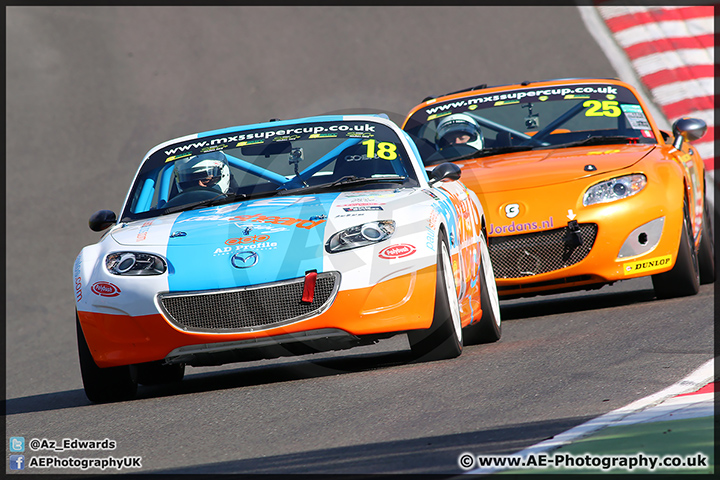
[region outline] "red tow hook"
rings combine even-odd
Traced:
[[[303,294],[301,300],[301,304],[310,304],[313,302],[315,290],[317,275],[317,270],[306,271],[303,290]]]

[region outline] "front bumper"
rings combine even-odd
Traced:
[[[584,207],[578,200],[581,189],[567,188],[561,190],[546,187],[517,192],[512,196],[512,200],[527,206],[527,215],[509,221],[502,213],[509,194],[488,194],[485,198],[495,215],[489,230],[490,251],[500,297],[505,299],[547,293],[596,288],[617,281],[665,272],[674,267],[683,221],[681,189],[672,190],[650,181],[645,190],[634,196],[614,202]]]
[[[217,323],[198,327],[185,325],[161,306],[162,294],[156,300],[158,314],[135,316],[85,311],[78,311],[78,317],[95,362],[102,368],[161,360],[171,363],[188,363],[192,365],[212,365],[248,359],[271,358],[284,354],[300,354],[346,348],[363,343],[365,337],[379,336],[412,330],[429,328],[432,322],[434,302],[427,300],[435,297],[436,266],[432,266],[387,280],[370,287],[347,290],[336,289],[328,302],[321,301],[317,309],[312,312],[274,323],[261,322],[255,325],[222,325]],[[259,315],[271,320],[276,309]],[[238,316],[242,316],[243,303],[235,306]],[[215,313],[206,317],[211,320],[216,317]],[[231,311],[226,317],[234,318]],[[197,296],[207,295],[197,291]]]

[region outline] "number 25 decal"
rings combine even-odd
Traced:
[[[367,146],[366,156],[370,159],[377,157],[387,160],[393,160],[397,158],[397,154],[396,152],[397,146],[390,142],[381,142],[377,143],[377,153],[376,150],[376,140],[370,138],[369,140],[363,141],[362,144]]]
[[[618,106],[618,102],[609,100],[601,102],[597,100],[588,100],[583,103],[583,107],[589,107],[585,114],[587,116],[600,116],[617,117],[621,115],[622,111]]]

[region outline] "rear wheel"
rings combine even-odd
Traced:
[[[702,236],[698,251],[698,257],[700,280],[700,284],[709,284],[714,283],[715,279],[714,241],[712,232],[711,219],[708,208],[708,203],[705,201]]]
[[[419,360],[429,361],[455,358],[461,354],[463,346],[462,328],[453,271],[445,234],[441,230],[438,241],[438,249],[435,303],[432,326],[427,330],[409,332],[408,338],[414,357]]]
[[[684,214],[681,237],[675,264],[670,271],[658,274],[652,276],[652,280],[655,291],[658,298],[670,298],[694,295],[698,293],[700,284],[698,258],[694,246],[692,230],[687,201],[687,199],[684,204]]]
[[[135,370],[131,365],[103,368],[98,367],[93,358],[86,341],[76,312],[76,325],[79,359],[84,388],[87,398],[94,403],[101,403],[133,399],[137,390],[137,383]]]
[[[499,301],[495,279],[485,236],[484,234],[480,245],[481,251],[481,287],[480,291],[482,316],[479,322],[467,327],[464,336],[466,344],[475,344],[495,342],[500,339],[502,331]]]

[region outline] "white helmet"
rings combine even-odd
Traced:
[[[200,187],[204,186],[225,193],[228,191],[230,182],[230,172],[226,157],[222,152],[218,151],[190,157],[186,159],[178,160],[175,165],[175,169],[178,191],[181,192],[193,187]],[[201,184],[200,180],[211,179],[206,185]]]
[[[469,141],[463,144],[479,150],[483,149],[484,140],[482,132],[479,125],[475,119],[468,115],[462,114],[453,114],[444,118],[438,123],[436,131],[436,144],[440,150],[454,143],[452,141],[457,135],[466,134],[471,137]]]

